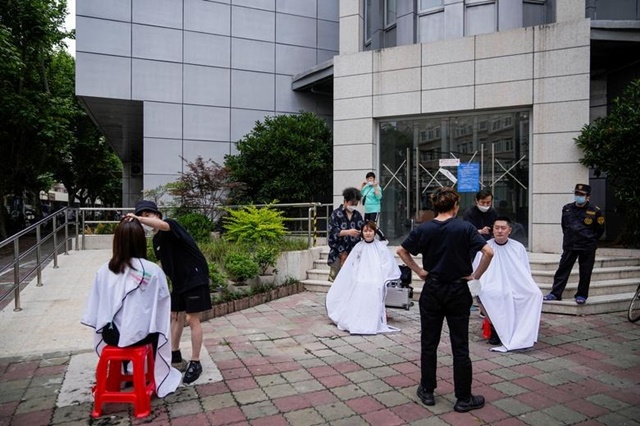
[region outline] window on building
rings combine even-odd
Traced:
[[[497,6],[495,0],[491,1],[466,0],[465,5],[465,36],[475,35],[496,32],[497,30]]]
[[[545,24],[547,23],[547,5],[545,0],[523,0],[523,27],[535,26]]]
[[[504,118],[504,127],[511,127],[513,124],[513,120],[512,116],[508,116]]]
[[[442,8],[433,12],[420,15],[418,25],[418,42],[430,42],[442,40],[444,39],[444,9]]]
[[[395,25],[397,17],[397,0],[385,0],[384,11],[384,22],[385,28]]]
[[[420,0],[419,5],[419,10],[420,12],[434,8],[439,7],[443,5],[443,0]]]
[[[372,30],[372,4],[373,0],[364,0],[364,23],[365,29],[364,27],[365,37],[365,45],[371,44]]]
[[[419,8],[418,15],[418,42],[431,42],[445,39],[444,38],[444,4],[443,0],[421,0],[417,3]]]

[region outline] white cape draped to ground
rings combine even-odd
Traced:
[[[132,259],[133,266],[142,269],[141,271],[127,267],[123,274],[115,274],[110,271],[107,264],[103,265],[97,273],[82,319],[82,323],[95,329],[94,338],[96,351],[99,356],[106,345],[102,338],[102,329],[113,320],[120,332],[119,347],[126,347],[141,340],[151,333],[159,333],[154,369],[157,396],[162,397],[175,391],[182,378],[181,372],[171,367],[170,322],[170,295],[164,273],[158,266],[144,259]]]
[[[401,330],[387,325],[384,303],[386,292],[385,281],[400,278],[400,271],[394,257],[389,250],[386,243],[376,239],[370,243],[362,241],[354,247],[329,290],[326,297],[326,306],[329,318],[337,325],[340,330],[348,331],[352,334],[374,334]]]
[[[504,347],[491,348],[501,352],[532,347],[537,340],[541,315],[543,296],[541,291],[532,278],[528,256],[525,247],[517,241],[510,239],[503,245],[499,245],[492,239],[487,242],[494,251],[494,256],[487,270],[481,278],[481,288],[479,297]],[[480,253],[474,261],[474,269],[479,261]]]

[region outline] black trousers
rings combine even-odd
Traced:
[[[591,250],[566,250],[562,253],[558,268],[554,276],[554,281],[551,292],[556,298],[560,300],[568,281],[572,269],[577,259],[579,266],[579,279],[578,288],[574,297],[582,296],[586,299],[588,296],[592,272],[594,266],[596,249]]]
[[[372,221],[376,222],[379,213],[375,212],[373,213],[366,213],[364,214],[364,218],[365,222],[368,221]]]
[[[421,321],[421,385],[428,392],[433,392],[437,386],[436,370],[437,366],[437,349],[440,341],[443,323],[445,317],[448,325],[453,358],[453,370],[455,395],[457,399],[467,400],[471,397],[472,366],[469,354],[469,320],[472,297],[469,291],[467,282],[463,280],[447,283],[426,280],[422,290],[419,302]]]

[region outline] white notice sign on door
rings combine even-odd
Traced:
[[[451,159],[440,159],[439,162],[439,167],[458,167],[460,164],[460,159],[453,158]]]

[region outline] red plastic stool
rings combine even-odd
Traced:
[[[102,405],[106,403],[133,403],[135,418],[143,418],[149,415],[151,411],[151,397],[155,391],[154,366],[154,359],[152,345],[147,343],[146,345],[124,348],[106,345],[103,349],[96,370],[96,385],[94,389],[94,408],[91,414],[93,418],[101,417]],[[132,361],[133,374],[122,374],[122,361]],[[133,381],[133,391],[125,392],[121,390],[122,381]],[[145,371],[145,359],[146,361],[146,374]]]
[[[483,338],[485,339],[489,339],[491,336],[491,324],[488,318],[484,318],[483,324],[482,327]]]

